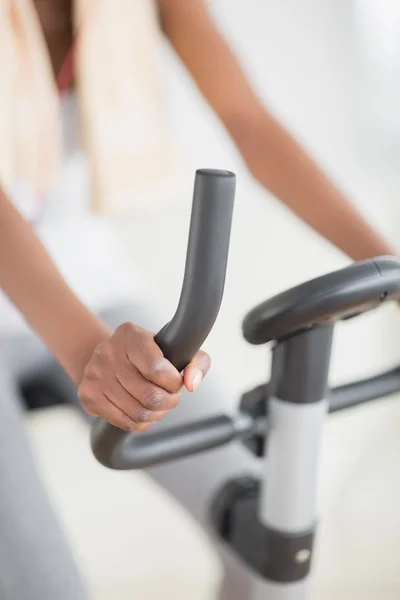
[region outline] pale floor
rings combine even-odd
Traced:
[[[130,600],[134,598],[150,600],[217,600],[221,569],[215,552],[198,526],[171,500],[141,473],[111,473],[96,463],[89,450],[87,426],[71,408],[56,408],[32,414],[28,420],[39,464],[54,503],[95,600]],[[400,519],[398,507],[400,503],[398,431],[400,424],[400,404],[394,399],[328,418],[326,426],[321,464],[320,525],[317,554],[315,559],[313,600],[393,600],[400,596],[399,543]]]

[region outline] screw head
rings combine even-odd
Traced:
[[[311,551],[308,549],[301,549],[296,553],[295,558],[295,562],[298,564],[304,564],[304,563],[309,561],[311,557]]]

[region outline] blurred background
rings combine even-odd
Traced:
[[[386,237],[399,249],[400,217],[400,110],[400,4],[394,0],[210,0],[209,6],[222,32],[230,41],[261,98]],[[238,185],[232,242],[225,296],[218,321],[205,346],[213,358],[213,371],[224,392],[227,407],[233,409],[243,391],[268,379],[270,359],[267,349],[248,346],[241,338],[241,321],[247,310],[265,298],[307,279],[346,265],[348,261],[254,183],[229,139],[166,41],[159,51],[173,135],[178,150],[175,176],[158,184],[156,202],[154,188],[141,188],[140,203],[129,217],[108,217],[133,269],[142,273],[150,297],[159,307],[160,326],[171,316],[177,304],[184,264],[194,172],[199,167],[226,168],[237,173]],[[89,456],[85,426],[59,409],[45,416],[31,415],[32,432],[42,468],[77,554],[98,599],[153,598],[214,598],[221,571],[215,552],[198,527],[142,475],[105,473]],[[371,598],[398,598],[400,583],[393,574],[399,570],[393,557],[400,555],[394,534],[400,527],[400,520],[394,523],[399,486],[394,460],[397,451],[391,442],[400,420],[395,404],[391,401],[372,407],[328,419],[321,472],[321,509],[324,520],[316,569],[316,598],[363,597],[357,593],[357,586],[369,570]],[[398,361],[400,353],[398,309],[391,306],[337,328],[331,372],[332,384],[376,371]],[[140,536],[142,550],[142,566],[130,567],[128,536]],[[74,169],[62,193],[74,196]],[[134,521],[135,506],[144,512],[143,526]],[[87,513],[83,515],[77,497],[87,497]],[[366,532],[375,518],[381,520],[379,531]],[[107,566],[107,551],[114,544],[114,563]],[[66,451],[71,434],[76,438],[75,449]],[[48,451],[53,444],[60,448],[58,456]],[[155,574],[160,588],[148,583]],[[88,500],[94,495],[98,500],[97,509]],[[152,558],[153,544],[158,544],[157,556]],[[378,475],[380,493],[375,492]],[[344,561],[343,548],[349,550]]]
[[[396,2],[316,0],[273,2],[213,0],[209,5],[221,30],[230,41],[262,99],[342,188],[363,213],[396,245],[400,174],[397,167],[400,153],[398,102],[400,98],[400,15]],[[181,174],[175,189],[166,191],[166,201],[149,215],[139,212],[133,218],[116,224],[128,252],[147,277],[166,317],[175,309],[183,271],[194,170],[202,166],[226,168],[237,172],[238,188],[230,263],[223,309],[206,345],[224,382],[235,399],[239,390],[263,377],[266,370],[266,352],[249,347],[241,338],[240,321],[247,310],[270,295],[306,279],[345,265],[348,261],[255,184],[247,172],[229,138],[166,43],[163,64],[174,134],[180,148]],[[353,377],[356,372],[378,369],[396,355],[396,337],[390,308],[344,327],[338,334],[333,367],[333,379]],[[163,248],[162,254],[143,251],[150,236]]]

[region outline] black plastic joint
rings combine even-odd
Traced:
[[[268,579],[277,582],[294,582],[304,579],[310,571],[313,546],[314,530],[295,534],[288,534],[273,530],[269,528],[265,530],[265,554],[266,560],[263,566],[263,575]]]
[[[251,477],[244,478],[229,481],[220,491],[215,498],[212,508],[212,521],[219,535],[252,570],[264,579],[281,583],[289,583],[303,580],[310,572],[315,530],[292,534],[273,530],[264,526],[259,520],[258,511],[260,492],[260,481]]]
[[[250,415],[254,421],[267,417],[268,409],[269,384],[262,384],[247,392],[242,395],[239,406],[240,412]],[[265,455],[266,430],[259,433],[255,433],[249,437],[244,438],[242,442],[249,451],[254,455],[259,458]]]

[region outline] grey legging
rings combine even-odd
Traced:
[[[88,600],[86,594],[35,469],[29,450],[18,393],[18,381],[41,372],[70,402],[76,402],[76,391],[74,386],[36,338],[33,336],[3,340],[4,366],[0,396],[0,600]],[[257,471],[257,462],[240,444],[229,446],[220,450],[149,470],[149,474],[181,503],[207,530],[209,501],[213,493],[229,476]],[[195,395],[183,397],[180,406],[165,419],[165,425],[193,420],[224,410],[218,386],[210,374]],[[220,596],[225,600],[243,600],[250,596],[251,574],[215,539],[227,575]],[[156,318],[148,308],[130,306],[120,308],[103,315],[104,320],[114,327],[125,321],[132,321],[153,331]]]
[[[24,415],[16,382],[2,364],[0,371],[1,386],[0,391],[0,599],[8,600],[84,600],[88,598],[51,506],[43,486],[36,472],[34,462],[30,452],[28,437],[24,425]]]

